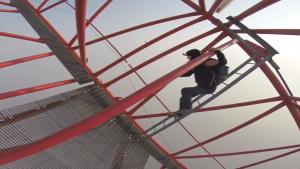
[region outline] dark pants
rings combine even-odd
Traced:
[[[192,107],[192,98],[198,95],[213,93],[215,89],[210,89],[202,88],[198,86],[194,86],[196,87],[191,87],[183,88],[181,91],[181,95],[182,95],[180,99],[180,110],[183,109],[191,109]]]

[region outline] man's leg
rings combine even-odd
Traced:
[[[191,99],[196,96],[200,94],[206,94],[206,90],[205,92],[201,87],[200,89],[197,85],[196,87],[191,87],[183,88],[181,91],[180,105],[180,109],[191,109],[192,107]]]
[[[180,99],[180,105],[179,109],[181,110],[184,109],[192,109],[192,102],[191,102],[193,97],[194,97],[201,94],[205,94],[212,93],[213,91],[203,88],[201,88],[197,86],[195,87],[191,87],[183,88],[181,91],[181,95],[182,95]]]

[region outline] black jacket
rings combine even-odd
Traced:
[[[185,77],[189,76],[194,73],[195,81],[199,87],[207,89],[214,89],[217,87],[211,83],[214,75],[213,74],[214,70],[219,66],[226,65],[227,63],[227,61],[223,53],[219,51],[215,51],[216,54],[219,62],[217,65],[213,66],[207,66],[206,67],[205,62],[199,65],[193,69],[181,76],[181,77]]]

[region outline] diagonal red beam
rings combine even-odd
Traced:
[[[219,35],[207,45],[200,51],[203,53],[204,53],[214,46],[219,42],[226,37],[226,34],[223,32]]]
[[[14,149],[6,153],[0,154],[0,165],[23,158],[30,155],[37,153],[52,147],[63,142],[90,130],[97,126],[102,124],[109,120],[115,116],[120,114],[126,109],[139,101],[144,98],[147,97],[160,90],[172,81],[195,67],[214,55],[214,52],[208,52],[197,58],[192,61],[187,63],[171,72],[148,85],[134,93],[110,106],[104,109],[100,112],[74,125],[64,129],[50,136],[44,138],[33,143],[19,147],[18,149]],[[233,41],[225,44],[220,47],[221,50],[233,44]]]
[[[292,102],[292,103],[296,108],[296,110],[297,108],[300,113],[300,105],[298,104],[296,103],[298,102]]]
[[[147,102],[156,95],[154,94],[153,94],[149,96],[144,99],[133,108],[127,113],[128,115],[132,117],[133,114]]]
[[[218,7],[222,2],[224,0],[215,0],[213,4],[209,10],[208,13],[212,14],[216,11]]]
[[[217,7],[216,12],[220,12],[230,4],[233,0],[223,0],[223,2]]]
[[[17,10],[5,9],[0,9],[0,12],[15,13],[19,13],[18,12]]]
[[[258,34],[272,34],[287,35],[300,35],[300,29],[250,29],[253,31]],[[233,30],[237,33],[245,33],[244,31],[240,30]]]
[[[222,110],[232,108],[247,106],[266,103],[277,101],[282,101],[281,97],[272,97],[274,98],[270,98],[258,100],[245,102],[230,104],[218,106],[203,108],[201,108],[195,112],[193,113],[200,112],[213,111],[218,110]],[[134,119],[150,118],[153,117],[160,117],[169,115],[169,113],[159,113],[157,114],[145,115],[133,116]]]
[[[281,1],[279,0],[263,0],[261,1],[248,9],[234,18],[238,19],[236,20],[241,20],[255,13],[255,12],[259,12],[258,11],[263,9],[275,3]]]
[[[38,38],[35,38],[27,36],[15,34],[11,33],[3,32],[0,31],[0,36],[10,37],[13,38],[25,40],[30,41],[42,43],[44,42],[40,39]]]
[[[106,37],[101,37],[90,41],[86,43],[86,45],[90,45],[103,40],[106,39],[107,39],[120,35],[133,31],[139,29],[158,24],[174,20],[185,18],[187,17],[199,15],[197,12],[193,12],[185,14],[169,17],[165,18],[149,22],[135,26],[129,28],[116,32],[113,33],[105,36]]]
[[[47,52],[49,53],[44,53],[36,55],[29,56],[25,57],[12,60],[3,62],[0,62],[0,68],[8,67],[11,66],[22,63],[34,60],[43,58],[48,57],[53,55],[53,53],[51,52]]]
[[[120,75],[114,79],[111,80],[104,85],[109,86],[116,82],[125,77],[133,72],[138,70],[155,61],[177,50],[187,45],[199,40],[208,36],[214,33],[218,32],[218,29],[213,29],[209,31],[195,37],[191,39],[181,43],[159,54],[146,61],[142,63],[130,70]]]
[[[107,0],[94,14],[89,18],[91,19],[88,19],[85,26],[86,26],[86,27],[90,25],[94,20],[112,1],[113,0]],[[78,37],[77,34],[71,39],[70,43],[69,41],[70,46],[72,46],[74,42],[75,42]],[[74,8],[70,3],[66,2],[68,6],[69,6],[74,9]]]
[[[59,5],[62,3],[68,1],[66,0],[61,0],[57,2],[52,4],[53,5],[48,5],[50,6],[43,8],[45,9],[40,10],[40,13],[44,12]]]
[[[197,4],[190,0],[180,0],[192,8],[196,11],[200,12],[201,11],[202,13],[202,8],[200,11],[200,8]]]
[[[95,12],[87,22],[87,25],[91,24],[102,11],[112,2],[112,0],[108,0]]]
[[[45,7],[43,6],[47,4],[46,3],[50,0],[45,0],[38,6],[39,7],[35,10],[40,11],[42,7]]]
[[[280,158],[296,153],[300,151],[300,148],[299,148],[295,150],[294,150],[278,155],[264,160],[254,163],[240,167],[236,168],[237,169],[243,169],[258,165],[264,163]]]
[[[4,2],[0,1],[0,5],[12,6],[11,5],[11,4],[7,2]]]
[[[284,106],[284,102],[282,102],[278,104],[265,112],[243,123],[222,133],[218,135],[208,139],[200,143],[189,147],[174,153],[173,155],[175,156],[179,154],[181,154],[199,147],[203,145],[207,144],[223,137],[228,135],[245,127],[263,118],[281,108]]]
[[[163,39],[177,32],[190,26],[199,22],[203,21],[204,19],[203,17],[199,17],[199,18],[193,20],[177,27],[155,38],[142,45],[131,51],[122,57],[123,58],[118,59],[95,73],[95,75],[96,77],[108,70],[119,63],[123,61],[123,60],[128,58],[132,56],[142,50]]]
[[[86,56],[85,39],[85,32],[86,24],[85,20],[86,16],[86,11],[87,1],[85,0],[76,0],[75,5],[76,11],[75,9],[76,15],[76,23],[78,39],[79,49],[80,51],[81,61],[84,65],[86,62]]]
[[[294,102],[289,95],[287,91],[281,82],[273,72],[267,64],[262,64],[260,67],[260,68],[263,72],[274,87],[275,89],[282,98],[291,114],[293,117],[297,125],[299,130],[300,130],[300,112],[298,108],[293,104]],[[245,41],[255,49],[259,51],[259,50],[261,51],[265,49],[262,47],[249,41]],[[261,58],[257,57],[255,57],[254,60],[256,63],[260,62]],[[250,51],[241,46],[249,55],[250,53]]]
[[[243,151],[228,153],[223,153],[207,155],[197,155],[177,156],[174,158],[179,159],[185,159],[198,158],[202,158],[217,157],[232,156],[248,154],[258,153],[265,152],[281,150],[295,148],[300,147],[300,144],[295,144],[297,145],[283,146],[270,148],[262,149],[255,150]]]
[[[51,83],[45,84],[32,87],[21,89],[13,91],[2,93],[0,93],[0,100],[1,100],[9,98],[23,95],[39,91],[44,90],[61,86],[69,84],[76,82],[76,80],[72,79],[68,80],[67,80]]]

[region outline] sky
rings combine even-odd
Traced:
[[[299,130],[287,108],[283,108],[239,131],[207,145],[204,147],[211,153],[231,152],[281,146],[299,144],[300,140]],[[105,35],[133,26],[162,18],[193,12],[191,8],[179,0],[114,0],[93,23]],[[0,93],[52,82],[69,79],[72,77],[54,56],[10,67],[0,69]],[[182,120],[182,124],[187,127],[200,142],[238,125],[260,114],[276,104],[278,102],[227,110],[196,113]],[[300,97],[300,87],[299,69],[300,59],[296,50],[299,46],[300,36],[280,35],[260,35],[279,52],[274,58],[294,95]],[[300,15],[299,7],[300,1],[292,0],[283,0],[243,20],[243,24],[253,29],[258,28],[282,28],[299,29],[300,25],[298,19]],[[278,96],[274,88],[260,69],[255,71],[215,100],[206,106],[212,106],[236,103]],[[165,32],[196,18],[190,17],[145,28],[109,39],[122,55],[126,54]],[[186,51],[193,48],[201,49],[219,34],[215,34],[210,37],[201,40],[172,52],[162,59],[147,66],[137,71],[148,84],[187,62],[186,57],[181,55]],[[211,22],[205,21],[178,32],[139,52],[127,59],[131,66],[136,66],[150,58],[182,42],[213,28]],[[46,45],[9,38],[0,36],[0,44],[1,48],[0,57],[1,62],[50,51]],[[68,42],[76,33],[76,25],[74,11],[64,3],[48,11],[43,14]],[[176,124],[156,136],[155,139],[169,151],[174,152],[195,144],[194,140],[184,131],[180,125]],[[94,72],[120,57],[106,42],[100,42],[95,44],[87,46],[87,56],[89,60],[88,64]],[[181,88],[195,85],[193,77],[175,79],[161,91],[157,95],[171,111],[177,111],[178,103]],[[5,13],[0,13],[0,31],[38,37],[34,31],[19,14]],[[76,84],[66,86],[4,100],[0,100],[0,110],[81,87]],[[233,168],[248,164],[288,151],[288,150],[274,152],[216,158],[227,168]],[[145,86],[134,74],[119,81],[108,88],[114,96],[126,97]],[[235,16],[260,1],[258,0],[234,0],[229,6],[214,16],[225,22],[227,16]],[[299,167],[300,154],[296,153],[287,157],[257,166],[251,168],[260,169],[266,168],[279,169],[287,169]],[[224,51],[231,71],[249,57],[236,44]],[[183,164],[192,169],[197,169],[198,167],[216,169],[221,168],[213,159],[198,159],[182,160]],[[136,115],[168,112],[154,97],[138,111]],[[129,69],[128,63],[122,63],[101,75],[99,80],[106,82]],[[105,1],[101,0],[88,0],[87,18],[91,16]],[[146,128],[152,125],[162,118],[143,119],[136,121]],[[89,26],[86,31],[87,42],[101,36]],[[159,166],[155,160],[149,160],[146,168],[158,168]],[[186,154],[206,154],[203,149],[199,148]],[[207,7],[212,4],[213,0],[205,0]],[[41,0],[32,0],[33,4],[38,5]],[[0,5],[0,9],[6,9],[7,7]],[[243,37],[250,40],[247,36],[243,35]],[[74,5],[74,0],[69,2]]]

